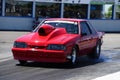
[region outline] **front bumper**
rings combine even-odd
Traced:
[[[35,48],[31,49],[33,48],[28,49],[16,48],[12,48],[12,52],[13,52],[14,59],[19,60],[33,61],[44,62],[52,62],[56,63],[67,62],[68,61],[67,56],[67,55],[66,51],[59,51],[55,50],[57,51],[53,50],[47,50],[33,49]]]

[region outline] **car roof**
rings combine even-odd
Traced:
[[[62,21],[60,20],[67,21],[71,21],[75,22],[78,21],[76,22],[87,21],[85,19],[81,19],[69,18],[49,18],[44,20],[58,20]]]

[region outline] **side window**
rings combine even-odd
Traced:
[[[81,30],[81,35],[84,36],[92,34],[91,33],[91,31],[89,25],[84,21],[85,22],[80,22]]]
[[[92,34],[97,34],[97,33],[94,27],[93,27],[89,21],[87,23],[89,26],[91,30]]]

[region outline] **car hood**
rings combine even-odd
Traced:
[[[68,34],[64,28],[58,28],[60,29],[56,29],[49,34],[47,35],[39,35],[39,33],[37,32],[33,32],[23,36],[20,37],[15,41],[20,42],[25,42],[30,45],[42,45],[43,46],[44,45],[45,46],[49,44],[64,44],[70,41],[79,35],[75,34]]]

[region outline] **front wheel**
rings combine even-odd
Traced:
[[[91,54],[88,54],[89,57],[93,59],[99,59],[101,51],[101,41],[98,41],[96,45],[96,46]]]
[[[70,57],[71,55],[71,58],[69,62],[71,65],[75,65],[77,62],[77,50],[74,46],[72,50]]]
[[[20,65],[24,65],[28,62],[24,60],[19,60]]]

